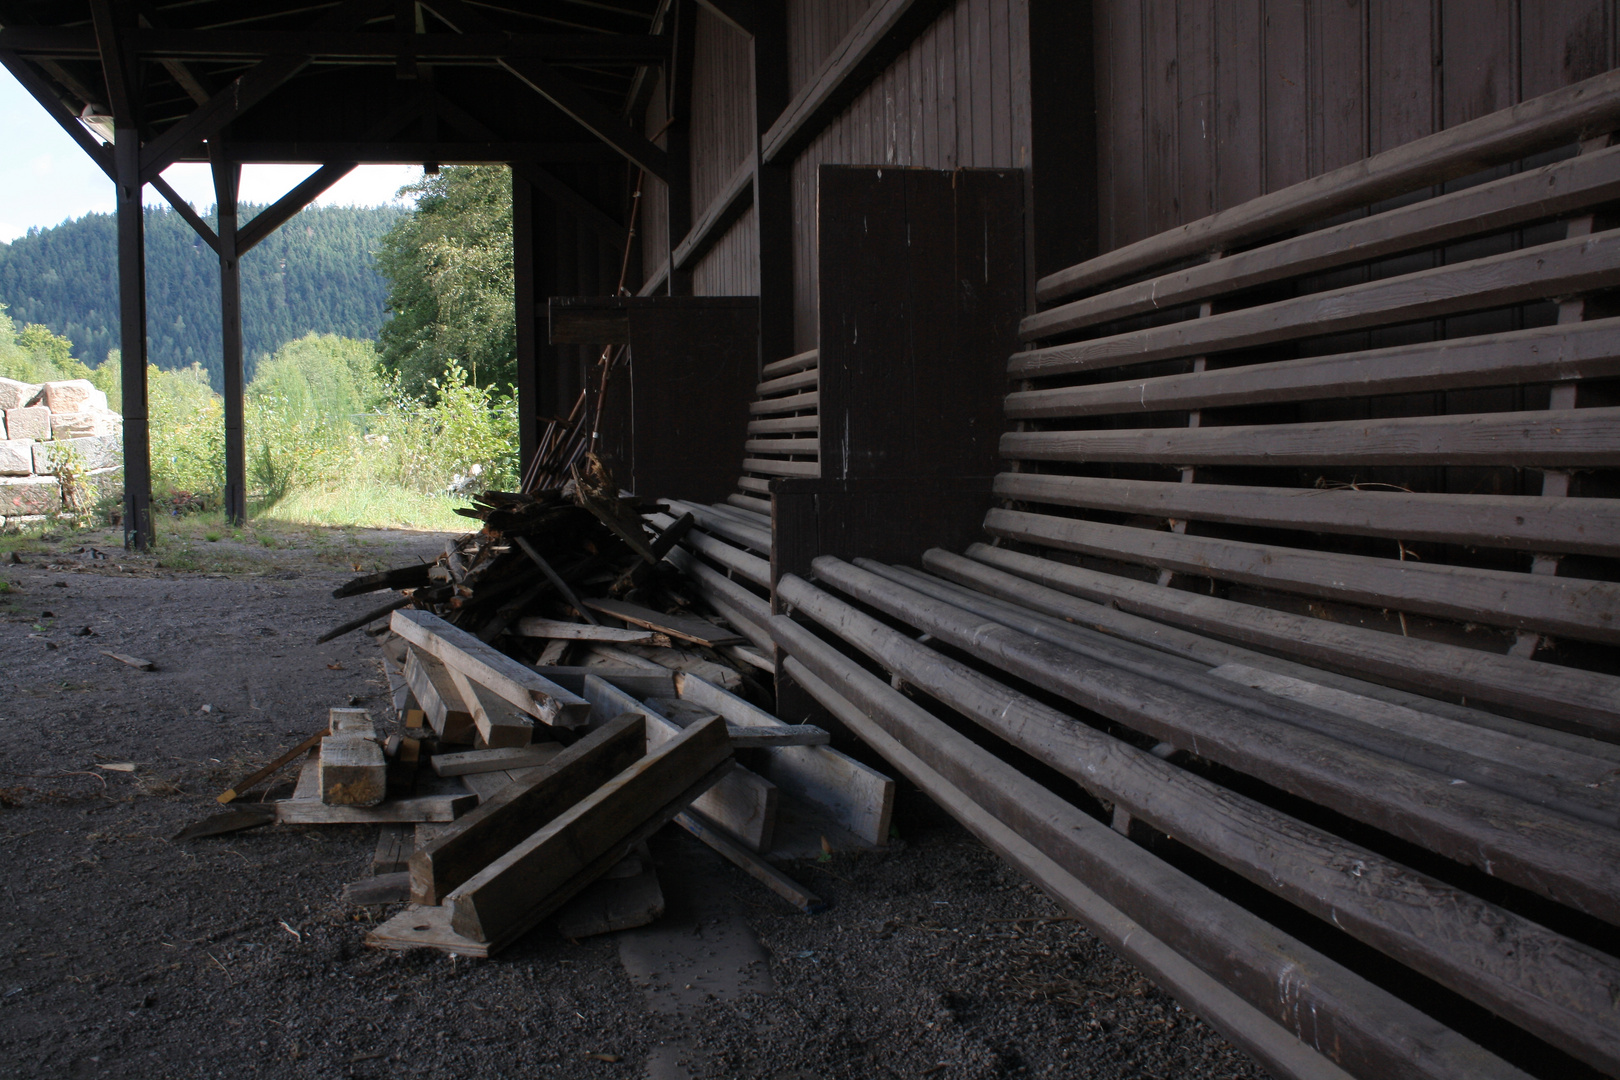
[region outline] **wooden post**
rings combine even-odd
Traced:
[[[690,231],[692,223],[690,161],[691,108],[697,4],[692,0],[676,0],[677,7],[673,55],[668,77],[669,86],[668,111],[673,120],[668,129],[666,151],[669,162],[667,210],[668,250],[673,253]],[[672,296],[690,296],[692,292],[692,275],[690,269],[678,270],[671,261],[667,293]]]
[[[233,525],[244,524],[246,517],[244,410],[244,379],[239,256],[237,249],[237,202],[241,165],[226,160],[221,142],[210,139],[209,149],[216,199],[219,248],[225,443],[225,479],[224,510]]]
[[[793,216],[790,162],[766,164],[761,153],[755,155],[754,198],[759,256],[760,334],[760,366],[798,352],[795,337],[793,283]],[[789,101],[788,56],[785,9],[775,5],[759,5],[751,44],[756,148]]]
[[[537,284],[534,245],[534,190],[532,184],[514,172],[511,179],[516,360],[516,388],[519,419],[519,470],[528,468],[538,447],[538,420],[540,413],[538,370]]]
[[[144,267],[144,235],[139,130],[132,116],[115,117],[114,151],[118,252],[124,468],[124,526],[126,547],[146,550],[152,542],[151,475],[146,366],[146,321]]]

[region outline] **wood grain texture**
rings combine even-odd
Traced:
[[[532,670],[430,613],[418,611],[396,611],[391,618],[390,628],[411,643],[432,654],[444,663],[491,690],[521,710],[550,724],[566,727],[578,726],[589,712],[589,703],[538,675]]]

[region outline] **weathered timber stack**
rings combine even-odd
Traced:
[[[1025,348],[1011,357],[997,504],[983,522],[994,544],[916,553],[917,564],[822,557],[771,582],[780,671],[1164,986],[1281,1076],[1435,1077],[1620,1075],[1620,592],[1619,320],[1609,317],[1620,280],[1620,146],[1620,77],[1611,72],[1079,264],[1038,283],[1045,310],[1023,321]],[[774,556],[804,539],[784,535],[778,495]]]

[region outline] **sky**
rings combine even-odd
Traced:
[[[114,211],[114,185],[15,79],[0,67],[0,242],[10,242],[32,227],[48,227],[93,212]],[[356,168],[316,200],[317,205],[359,205],[403,204],[395,195],[400,187],[421,179],[422,167],[369,165]],[[314,170],[310,165],[244,165],[239,198],[245,202],[270,204]],[[202,213],[214,203],[209,166],[201,163],[172,165],[163,175],[170,185]],[[147,205],[168,205],[150,185],[144,190]]]

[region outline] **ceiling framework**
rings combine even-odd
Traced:
[[[222,321],[239,322],[237,259],[359,164],[509,164],[521,185],[609,245],[629,243],[628,198],[638,172],[667,180],[670,157],[628,120],[629,106],[676,54],[663,0],[548,0],[544,4],[457,0],[0,0],[0,61],[119,188],[121,336],[145,342],[140,190],[148,184],[164,196],[221,259]],[[125,348],[126,539],[139,548],[151,540],[150,476],[143,348]],[[294,163],[318,166],[311,175],[249,221],[235,221],[236,172],[243,163]],[[226,509],[239,520],[246,511],[242,456],[240,334],[226,331]],[[217,230],[162,180],[164,170],[178,162],[210,162],[220,205]]]

